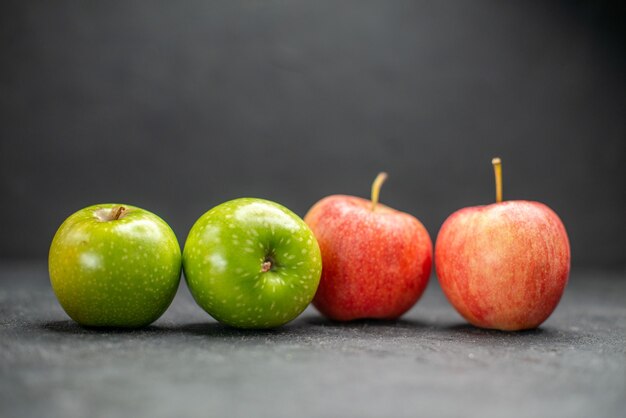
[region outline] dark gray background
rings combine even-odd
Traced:
[[[0,213],[1,225],[0,258],[45,258],[53,233],[67,215],[89,204],[116,201],[142,206],[162,216],[172,225],[182,244],[193,221],[212,206],[234,197],[253,196],[276,200],[302,215],[318,199],[333,192],[367,196],[371,181],[379,170],[388,170],[390,177],[382,192],[382,201],[421,218],[434,239],[443,219],[459,208],[493,201],[492,156],[500,155],[504,162],[505,197],[543,201],[561,216],[570,234],[574,265],[623,269],[626,262],[626,96],[623,9],[609,3],[460,1],[405,2],[397,1],[306,1],[248,2],[2,2],[0,9]]]
[[[174,416],[361,417],[378,416],[555,417],[621,417],[625,408],[626,286],[626,62],[623,8],[606,2],[451,1],[412,2],[308,1],[65,2],[2,1],[0,14],[0,417],[169,417]],[[193,221],[212,206],[239,196],[258,196],[281,202],[301,215],[318,199],[333,192],[366,196],[375,173],[386,169],[391,176],[381,195],[384,203],[419,216],[434,238],[445,217],[461,207],[494,201],[491,159],[496,154],[504,159],[505,197],[544,201],[561,215],[570,234],[575,268],[559,308],[539,329],[516,333],[480,330],[466,324],[448,303],[433,277],[422,300],[399,321],[332,323],[310,308],[294,322],[273,331],[243,331],[219,325],[196,305],[183,282],[171,307],[153,326],[133,332],[85,329],[68,319],[55,299],[47,279],[46,255],[54,231],[68,214],[92,203],[116,201],[140,205],[169,220],[182,244]]]

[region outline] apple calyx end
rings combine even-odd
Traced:
[[[269,260],[265,260],[262,264],[261,268],[261,272],[264,273],[265,273],[271,270],[272,268],[272,262]]]

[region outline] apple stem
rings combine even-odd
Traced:
[[[371,199],[372,203],[371,210],[374,211],[379,200],[379,196],[382,185],[388,177],[387,173],[382,172],[377,175],[372,185],[371,192]]]
[[[266,261],[262,263],[262,266],[261,271],[264,273],[270,271],[272,266],[272,262],[270,261]]]
[[[492,164],[494,168],[495,181],[496,189],[496,202],[501,204],[502,200],[502,166],[500,158],[497,157],[492,159]]]
[[[123,206],[112,207],[110,214],[110,219],[113,220],[117,220],[128,210]]]

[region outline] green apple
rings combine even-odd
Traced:
[[[202,215],[191,229],[183,250],[183,267],[186,280],[191,293],[196,301],[203,309],[220,322],[240,328],[270,328],[282,325],[297,317],[310,303],[317,289],[321,273],[321,258],[318,244],[312,232],[302,219],[285,207],[270,201],[251,198],[240,198],[221,204]]]
[[[101,204],[85,208],[73,214],[65,220],[54,236],[49,253],[49,271],[52,287],[62,307],[73,320],[84,326],[139,327],[148,325],[160,317],[168,307],[175,295],[180,280],[181,266],[181,253],[179,244],[173,231],[161,218],[143,209],[129,205],[111,204]]]

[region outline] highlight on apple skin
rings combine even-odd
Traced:
[[[357,319],[397,319],[418,301],[427,285],[431,271],[432,261],[432,242],[424,226],[415,217],[378,203],[379,190],[386,177],[386,173],[380,173],[372,187],[372,200],[343,195],[328,196],[315,204],[304,218],[317,238],[322,256],[322,276],[313,304],[322,314],[333,320],[346,321]]]
[[[511,331],[536,328],[548,318],[556,307],[563,293],[569,277],[571,255],[569,241],[564,225],[556,213],[543,203],[528,201],[502,201],[501,160],[497,158],[493,160],[496,179],[496,204],[464,208],[452,214],[443,224],[436,240],[435,253],[436,274],[447,298],[457,311],[469,322],[477,327]]]

